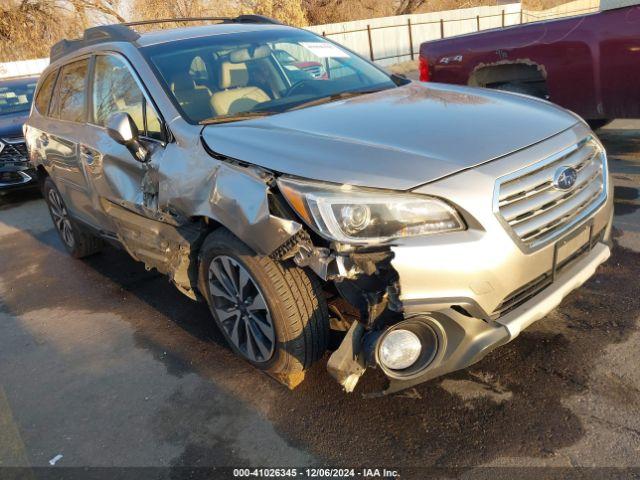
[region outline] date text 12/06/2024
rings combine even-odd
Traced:
[[[233,470],[233,477],[236,478],[342,478],[396,478],[400,476],[399,471],[394,469],[382,468],[361,468],[357,469],[351,468],[242,468]]]

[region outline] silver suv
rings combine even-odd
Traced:
[[[438,84],[423,85],[389,74],[347,49],[314,34],[258,16],[242,16],[213,24],[140,33],[141,23],[104,26],[87,30],[81,39],[57,43],[38,86],[34,106],[25,128],[30,158],[37,170],[54,223],[69,254],[78,258],[95,253],[107,242],[122,246],[135,259],[167,275],[183,294],[208,303],[213,317],[234,352],[292,388],[336,340],[327,370],[350,392],[367,367],[378,367],[389,379],[387,394],[472,364],[556,307],[568,293],[583,284],[610,255],[612,204],[605,151],[584,122],[566,110],[540,100],[516,94]]]

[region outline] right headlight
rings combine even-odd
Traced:
[[[308,181],[296,180],[281,177],[278,181],[279,188],[291,206],[309,226],[325,238],[343,243],[367,245],[387,243],[400,238],[464,230],[465,225],[457,211],[442,200],[428,196],[360,188],[346,185],[340,186]]]

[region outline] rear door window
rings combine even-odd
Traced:
[[[88,70],[88,59],[84,59],[64,66],[61,71],[57,89],[57,115],[60,119],[79,123],[84,122],[85,118],[86,86],[86,78]]]

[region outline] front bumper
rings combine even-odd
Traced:
[[[37,176],[35,170],[27,167],[7,167],[3,168],[0,168],[0,191],[10,191],[26,188],[33,188],[37,186]]]
[[[442,350],[437,356],[435,360],[427,369],[412,377],[399,379],[391,378],[389,387],[384,393],[393,393],[437,377],[447,373],[467,367],[477,362],[494,349],[509,342],[518,336],[520,332],[555,309],[569,293],[578,288],[594,274],[598,266],[610,257],[610,249],[607,244],[598,242],[590,251],[565,269],[556,278],[553,284],[531,299],[523,303],[513,310],[494,321],[486,321],[466,316],[451,308],[416,316],[422,317],[431,324],[437,326],[436,330],[441,333],[440,343]]]
[[[26,145],[23,140],[12,140],[3,139],[0,142],[0,191],[15,190],[37,186],[37,177],[36,172],[28,161]]]

